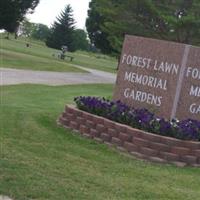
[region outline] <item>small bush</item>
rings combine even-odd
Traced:
[[[174,137],[179,139],[188,140],[200,140],[200,121],[190,119],[179,121],[175,119],[171,121],[168,121],[163,118],[159,118],[152,113],[146,109],[137,109],[131,108],[119,101],[111,101],[104,98],[92,97],[84,97],[80,96],[75,98],[74,100],[76,104],[79,109],[90,113],[95,114],[120,123],[128,125],[134,128],[136,128],[153,133],[165,136]]]

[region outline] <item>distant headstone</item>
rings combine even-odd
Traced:
[[[169,119],[175,118],[182,119],[190,118],[200,120],[200,48],[194,47],[188,45],[171,42],[126,35],[121,56],[115,90],[114,93],[114,100],[120,100],[130,106],[137,108],[146,108],[160,116]]]
[[[61,47],[61,51],[64,53],[68,51],[68,47],[64,45],[62,46]]]

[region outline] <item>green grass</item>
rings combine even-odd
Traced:
[[[1,63],[2,67],[4,67],[22,69],[36,70],[49,71],[69,72],[87,72],[83,70],[75,67],[71,65],[58,60],[48,59],[43,57],[39,57],[31,55],[26,54],[24,53],[20,53],[8,50],[1,50],[1,54],[2,58]]]
[[[71,63],[67,57],[64,62],[57,57],[60,51],[54,49],[48,48],[41,42],[29,39],[20,38],[16,40],[11,36],[10,40],[5,39],[3,34],[0,34],[0,56],[2,61],[1,63],[2,67],[18,68],[23,69],[41,70],[56,71],[66,71],[79,72],[83,71],[75,67],[75,65],[79,65],[87,68],[98,69],[104,71],[112,72],[116,72],[116,68],[117,64],[116,59],[107,56],[84,52],[79,51],[74,53],[67,53],[75,58]],[[31,48],[26,48],[26,42],[30,43]],[[54,54],[55,56],[51,56]]]
[[[168,200],[199,200],[200,194],[199,186],[200,182],[199,176],[200,169],[190,168],[178,168],[174,166],[154,164],[129,158],[114,150],[110,149],[103,144],[99,144],[75,134],[56,125],[56,119],[63,110],[66,103],[72,104],[74,96],[83,95],[93,95],[109,97],[112,95],[113,85],[95,85],[52,87],[46,86],[20,85],[18,86],[11,86],[1,87],[1,94],[0,121],[1,125],[0,134],[0,194],[8,195],[16,200],[27,200],[31,199],[44,200],[65,200],[70,199],[80,200],[84,199],[91,200]]]

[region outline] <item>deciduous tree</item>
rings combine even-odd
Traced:
[[[173,41],[184,43],[199,45],[200,43],[199,35],[200,31],[200,0],[131,0],[109,0],[111,1],[103,0],[98,0],[98,4],[96,0],[92,0],[96,5],[90,9],[97,11],[100,17],[104,19],[98,27],[98,31],[102,34],[106,35],[106,39],[109,43],[110,46],[118,52],[122,51],[121,50],[124,34],[129,34]],[[95,27],[95,21],[93,15],[88,15],[89,19],[93,24]],[[91,30],[89,35],[91,39],[95,34],[97,30]],[[93,18],[93,22],[91,19],[89,18]]]
[[[32,38],[44,41],[46,41],[50,33],[50,29],[46,25],[42,24],[38,23],[40,24],[34,24],[34,27],[32,32],[31,35]]]
[[[89,42],[87,38],[87,34],[84,30],[80,29],[76,29],[75,31],[74,29],[73,39],[74,37],[73,42],[74,48],[77,50],[83,50],[88,51],[89,47]]]
[[[1,0],[0,5],[0,29],[4,29],[9,32],[11,33],[15,32],[21,21],[23,21],[24,18],[26,13],[29,12],[33,12],[34,8],[38,5],[39,1],[40,0]]]

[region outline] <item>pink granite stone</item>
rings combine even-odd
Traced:
[[[189,118],[200,119],[200,110],[198,114],[193,114],[190,110],[193,103],[193,112],[198,105],[200,105],[200,90],[199,92],[199,96],[190,96],[191,85],[194,85],[192,92],[196,94],[197,86],[200,85],[200,48],[195,47],[191,47],[188,45],[171,42],[126,35],[121,56],[116,84],[113,99],[116,100],[120,100],[130,106],[137,108],[146,108],[153,112],[159,116],[169,119],[177,117],[181,119]],[[188,67],[196,68],[199,69],[198,79],[191,78],[191,74],[196,72],[191,71],[188,77],[187,76]],[[196,74],[192,76],[198,76]]]

